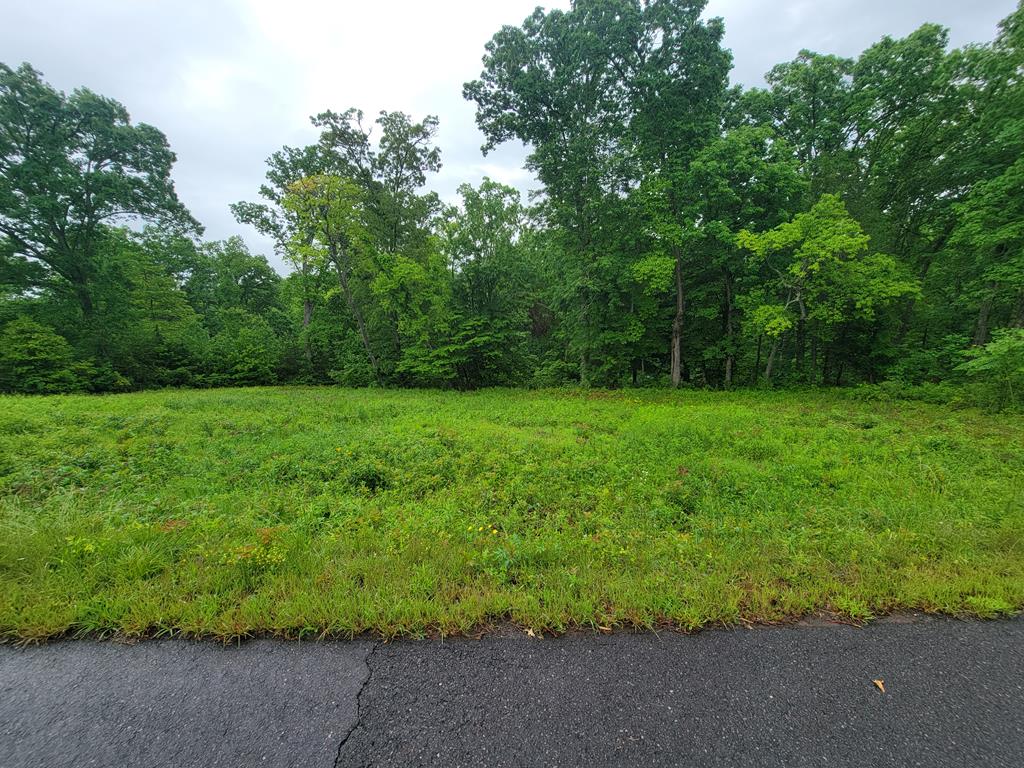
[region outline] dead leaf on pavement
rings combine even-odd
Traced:
[[[881,693],[885,693],[884,680],[882,679],[875,679],[871,682],[873,682],[875,686],[879,689]]]

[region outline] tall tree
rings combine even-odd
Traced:
[[[452,275],[453,329],[445,352],[451,357],[458,385],[466,388],[499,384],[515,384],[517,376],[525,375],[523,350],[529,319],[531,278],[529,264],[521,252],[525,217],[518,190],[485,178],[478,189],[466,184],[460,186],[461,208],[450,210],[442,235],[442,250],[446,255]]]
[[[809,184],[808,192],[812,201],[825,192],[837,192],[836,185],[847,169],[844,156],[849,144],[851,129],[849,114],[851,75],[854,63],[851,59],[802,50],[794,60],[777,65],[766,74],[767,90],[753,89],[741,97],[739,107],[748,113],[748,120],[756,124],[771,124],[794,150]]]
[[[365,221],[365,193],[355,181],[340,176],[315,176],[294,182],[282,202],[283,207],[293,215],[298,223],[299,241],[289,246],[311,263],[319,263],[334,270],[339,288],[358,330],[361,342],[374,377],[379,384],[383,382],[379,359],[370,336],[367,309],[358,283],[368,271],[364,264],[367,259],[369,245]]]
[[[43,81],[40,73],[25,63],[16,70],[0,63],[0,234],[11,251],[45,266],[46,271],[60,279],[75,298],[88,322],[93,312],[93,287],[98,267],[98,250],[105,227],[114,223],[159,222],[164,226],[196,232],[200,229],[175,194],[170,172],[176,158],[163,134],[153,126],[132,123],[125,106],[83,88],[66,95]]]
[[[1024,327],[1024,159],[1024,49],[1024,6],[1023,2],[1000,26],[1000,32],[992,45],[964,52],[966,71],[974,74],[964,85],[971,90],[975,119],[967,132],[971,150],[966,164],[973,184],[955,209],[957,217],[952,233],[950,255],[969,287],[968,292],[976,309],[972,336],[975,347],[988,342],[994,320],[1012,327]]]
[[[572,325],[572,349],[578,357],[581,381],[587,381],[600,330],[595,321],[599,308],[601,286],[597,285],[596,272],[600,251],[598,231],[608,197],[621,186],[618,165],[625,118],[625,95],[618,75],[610,64],[613,53],[605,34],[622,4],[587,1],[576,3],[570,11],[538,9],[518,27],[505,26],[487,43],[481,79],[465,84],[463,95],[477,104],[476,121],[486,137],[485,153],[506,141],[517,138],[531,147],[526,165],[537,173],[547,192],[547,217],[563,236],[566,257],[571,266],[572,315],[565,319]]]
[[[732,65],[731,54],[720,45],[725,31],[721,19],[702,19],[707,0],[652,0],[642,3],[621,3],[611,41],[614,50],[613,65],[627,94],[630,113],[628,125],[638,159],[641,178],[653,178],[658,182],[650,186],[662,210],[660,230],[673,259],[674,309],[670,347],[670,374],[673,387],[681,381],[684,318],[686,306],[686,270],[701,255],[693,251],[684,234],[698,221],[687,208],[692,159],[720,133],[726,102],[728,74]]]
[[[794,328],[796,333],[796,371],[799,381],[813,381],[814,373],[806,368],[807,337],[811,330],[821,334],[838,325],[856,320],[873,320],[880,307],[917,290],[917,284],[903,272],[892,256],[869,252],[869,238],[838,197],[826,194],[808,211],[766,232],[755,234],[745,230],[738,233],[737,242],[752,253],[774,277],[769,284],[776,298],[753,309],[752,320],[772,341],[764,376],[770,382],[781,336]]]
[[[302,341],[307,367],[312,361],[312,351],[307,331],[315,310],[317,277],[313,272],[315,267],[308,259],[308,250],[295,246],[310,241],[311,235],[301,232],[294,214],[282,204],[291,186],[302,179],[331,172],[343,172],[349,169],[345,163],[339,163],[336,154],[325,151],[321,145],[298,148],[285,146],[267,159],[266,180],[258,192],[265,202],[237,202],[230,206],[237,221],[252,225],[261,233],[272,238],[278,253],[297,273],[302,297]]]
[[[788,220],[800,207],[808,185],[800,175],[790,147],[785,141],[777,138],[771,128],[763,126],[758,128],[741,127],[728,132],[701,151],[692,162],[687,174],[686,202],[680,211],[693,224],[687,240],[689,250],[698,255],[709,278],[721,286],[721,341],[716,355],[725,362],[721,381],[727,389],[732,385],[737,356],[739,316],[737,296],[757,276],[749,274],[747,259],[735,241],[742,230],[770,228]]]
[[[594,322],[601,316],[595,301],[604,292],[603,305],[615,302],[621,292],[609,278],[616,270],[601,269],[610,250],[600,237],[621,238],[621,231],[601,231],[601,224],[621,209],[618,199],[642,177],[654,175],[668,218],[680,218],[683,201],[681,189],[689,161],[716,134],[721,123],[731,57],[720,45],[724,27],[719,19],[702,20],[705,0],[590,0],[575,3],[570,11],[535,12],[520,28],[504,27],[488,44],[481,79],[465,85],[464,94],[478,104],[477,121],[489,139],[485,149],[514,137],[532,146],[528,162],[546,186],[553,223],[568,233],[567,250],[578,267],[573,281],[578,297],[577,346],[583,381],[599,339],[612,330]],[[673,382],[679,383],[685,288],[683,284],[683,244],[677,240],[669,243],[675,262],[675,311],[671,349]]]

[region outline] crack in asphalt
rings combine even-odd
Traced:
[[[363,662],[366,667],[366,674],[357,692],[356,699],[357,710],[354,724],[349,729],[344,735],[339,743],[334,763],[334,768],[338,768],[341,760],[343,750],[345,745],[353,734],[359,727],[362,721],[362,705],[361,701],[363,693],[370,681],[373,675],[372,658],[382,643],[376,641],[370,649],[364,658]]]

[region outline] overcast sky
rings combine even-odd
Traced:
[[[484,44],[502,24],[518,24],[534,9],[537,0],[426,0],[353,2],[320,0],[10,0],[0,15],[0,60],[12,66],[28,60],[57,88],[67,91],[82,85],[125,104],[135,120],[154,124],[166,134],[179,159],[173,172],[180,197],[205,227],[208,240],[239,234],[281,269],[270,243],[232,219],[228,203],[256,197],[267,156],[284,144],[303,145],[316,139],[307,116],[326,109],[362,108],[370,117],[384,109],[439,116],[443,169],[428,184],[449,201],[460,182],[476,183],[485,175],[526,190],[535,184],[522,168],[523,148],[509,145],[483,158],[472,105],[461,98],[462,83],[479,75]],[[1014,10],[1016,0],[711,0],[708,13],[726,19],[726,44],[734,53],[733,81],[755,86],[773,64],[791,59],[801,48],[852,56],[885,34],[902,36],[929,20],[950,27],[952,45],[992,39],[998,21]],[[568,7],[566,1],[544,7]]]

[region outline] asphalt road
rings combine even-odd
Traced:
[[[237,646],[154,640],[133,645],[92,642],[64,642],[29,648],[0,647],[0,766],[83,766],[582,766],[621,765],[746,766],[1024,766],[1024,620],[973,622],[925,619],[912,622],[881,622],[862,628],[824,626],[655,634],[574,635],[540,640],[516,633],[476,640],[305,643],[259,640]],[[884,679],[884,693],[873,684]]]

